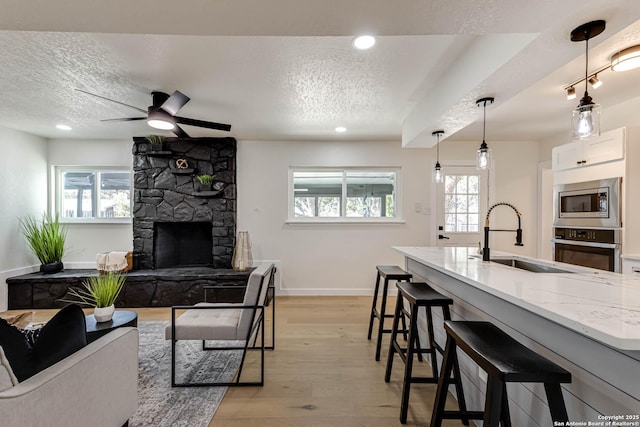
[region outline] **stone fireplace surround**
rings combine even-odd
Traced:
[[[206,293],[209,301],[241,301],[250,272],[239,272],[231,269],[236,226],[236,142],[234,138],[168,138],[165,151],[152,152],[144,137],[135,137],[133,147],[134,192],[133,209],[133,271],[127,273],[125,288],[116,302],[116,307],[164,307],[174,305],[188,305],[203,301],[206,286],[224,285],[225,289]],[[32,273],[7,279],[9,294],[8,309],[55,308],[64,306],[69,287],[79,287],[88,276],[97,274],[97,270],[81,270],[67,269],[55,274]],[[200,234],[210,227],[210,235],[191,244],[193,236],[186,236],[177,243],[179,254],[174,247],[171,256],[178,259],[165,268],[157,268],[154,253],[157,224],[174,224],[178,234],[188,233],[191,228]],[[195,175],[204,173],[216,175],[213,192],[196,192]],[[179,159],[186,159],[190,170],[178,170],[175,162]],[[183,257],[194,245],[199,253],[197,257]],[[211,242],[210,248],[201,241]],[[210,257],[205,253],[210,250]]]
[[[211,262],[207,264],[216,268],[231,268],[231,262],[235,240],[236,196],[236,140],[232,138],[191,138],[187,139],[167,138],[165,151],[157,152],[152,151],[145,138],[134,138],[133,155],[134,184],[133,227],[133,269],[153,269],[157,267],[154,257],[155,239],[157,232],[156,223],[210,223],[212,243]],[[196,174],[216,175],[213,191],[205,193],[197,191]],[[178,160],[186,160],[188,169],[178,169]]]

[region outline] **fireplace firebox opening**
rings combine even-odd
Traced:
[[[155,222],[154,227],[154,246],[153,250],[154,262],[154,268],[191,267],[213,267],[212,222]]]

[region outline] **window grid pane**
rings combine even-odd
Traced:
[[[445,178],[444,194],[445,231],[450,232],[478,232],[479,228],[479,175],[447,175]]]
[[[346,169],[337,171],[292,170],[292,176],[293,199],[294,205],[292,211],[294,217],[338,218],[342,217],[361,218],[381,218],[388,217],[393,218],[397,216],[396,185],[398,177],[398,172],[391,170]]]
[[[59,186],[55,195],[57,212],[62,219],[82,219],[86,220],[107,219],[120,219],[131,218],[131,192],[132,172],[127,170],[110,170],[103,168],[92,168],[88,169],[74,168],[58,168]]]

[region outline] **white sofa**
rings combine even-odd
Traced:
[[[84,427],[88,426],[119,427],[127,424],[130,417],[135,413],[138,401],[138,332],[136,328],[118,328],[100,338],[56,364],[26,380],[0,393],[0,425],[10,427],[31,426],[54,427]]]

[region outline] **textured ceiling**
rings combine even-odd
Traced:
[[[487,109],[488,130],[494,139],[539,139],[564,131],[573,104],[564,99],[562,88],[580,77],[584,66],[584,45],[568,41],[569,30],[590,19],[607,19],[607,31],[592,41],[590,57],[594,69],[606,64],[610,55],[618,49],[639,43],[640,2],[636,0],[577,0],[524,2],[511,0],[383,1],[236,0],[232,2],[141,0],[134,3],[119,1],[97,4],[80,0],[66,0],[64,4],[42,1],[0,1],[3,12],[0,18],[0,90],[0,125],[51,138],[128,138],[153,133],[143,122],[102,123],[101,119],[141,116],[136,110],[74,91],[79,88],[144,109],[151,104],[150,92],[179,90],[192,98],[178,115],[197,119],[233,124],[231,135],[240,139],[399,140],[408,146],[432,146],[431,130],[441,128],[458,139],[478,139],[481,113],[473,101],[484,96],[496,96],[496,103]],[[640,72],[601,74],[607,84],[591,95],[606,106],[639,95],[624,88],[639,87]],[[378,44],[369,51],[355,51],[351,45],[353,35],[366,31],[378,35]],[[225,132],[183,126],[192,136],[219,136]],[[55,129],[59,122],[74,127],[69,133]],[[343,134],[335,134],[334,128],[340,125],[349,129]]]

